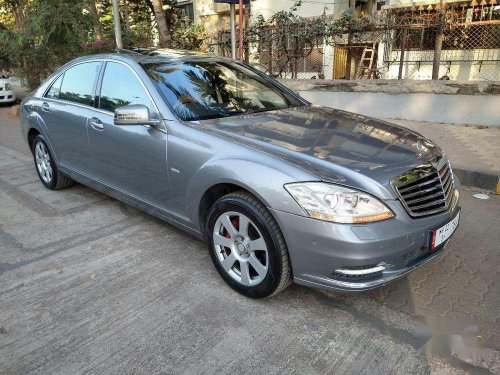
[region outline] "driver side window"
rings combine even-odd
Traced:
[[[145,89],[141,83],[131,70],[131,69],[122,64],[113,62],[107,62],[103,77],[99,102],[99,108],[107,111],[114,112],[116,108],[132,104],[141,104],[147,106],[151,112],[155,109]]]

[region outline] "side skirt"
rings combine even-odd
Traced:
[[[198,230],[190,226],[179,221],[178,218],[168,211],[144,201],[123,191],[108,185],[67,167],[58,164],[58,167],[61,171],[72,179],[81,184],[105,194],[160,219],[186,232],[200,240],[204,240],[202,233]],[[187,222],[189,218],[182,218]]]

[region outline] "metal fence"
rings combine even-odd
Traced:
[[[258,38],[246,36],[245,41],[245,59],[266,72],[283,78],[334,79],[370,78],[397,79],[431,79],[436,45],[436,39],[442,30],[442,42],[439,63],[438,78],[457,80],[500,80],[500,8],[491,1],[491,5],[470,6],[463,3],[454,3],[441,10],[438,5],[417,8],[413,7],[390,9],[378,14],[373,22],[361,29],[323,40],[301,40],[292,30],[285,35],[273,26],[259,31]],[[212,36],[211,43],[213,51],[223,56],[230,56],[230,38],[229,31],[222,31]]]

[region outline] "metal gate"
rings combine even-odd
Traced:
[[[338,46],[336,46],[334,50],[333,76],[333,79],[340,79],[345,77],[346,75],[347,50],[347,48]]]

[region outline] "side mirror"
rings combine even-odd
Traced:
[[[140,104],[132,104],[115,109],[114,116],[114,124],[119,126],[136,125],[146,125],[155,126],[160,124],[160,121],[155,119],[151,119],[148,107],[144,105]]]

